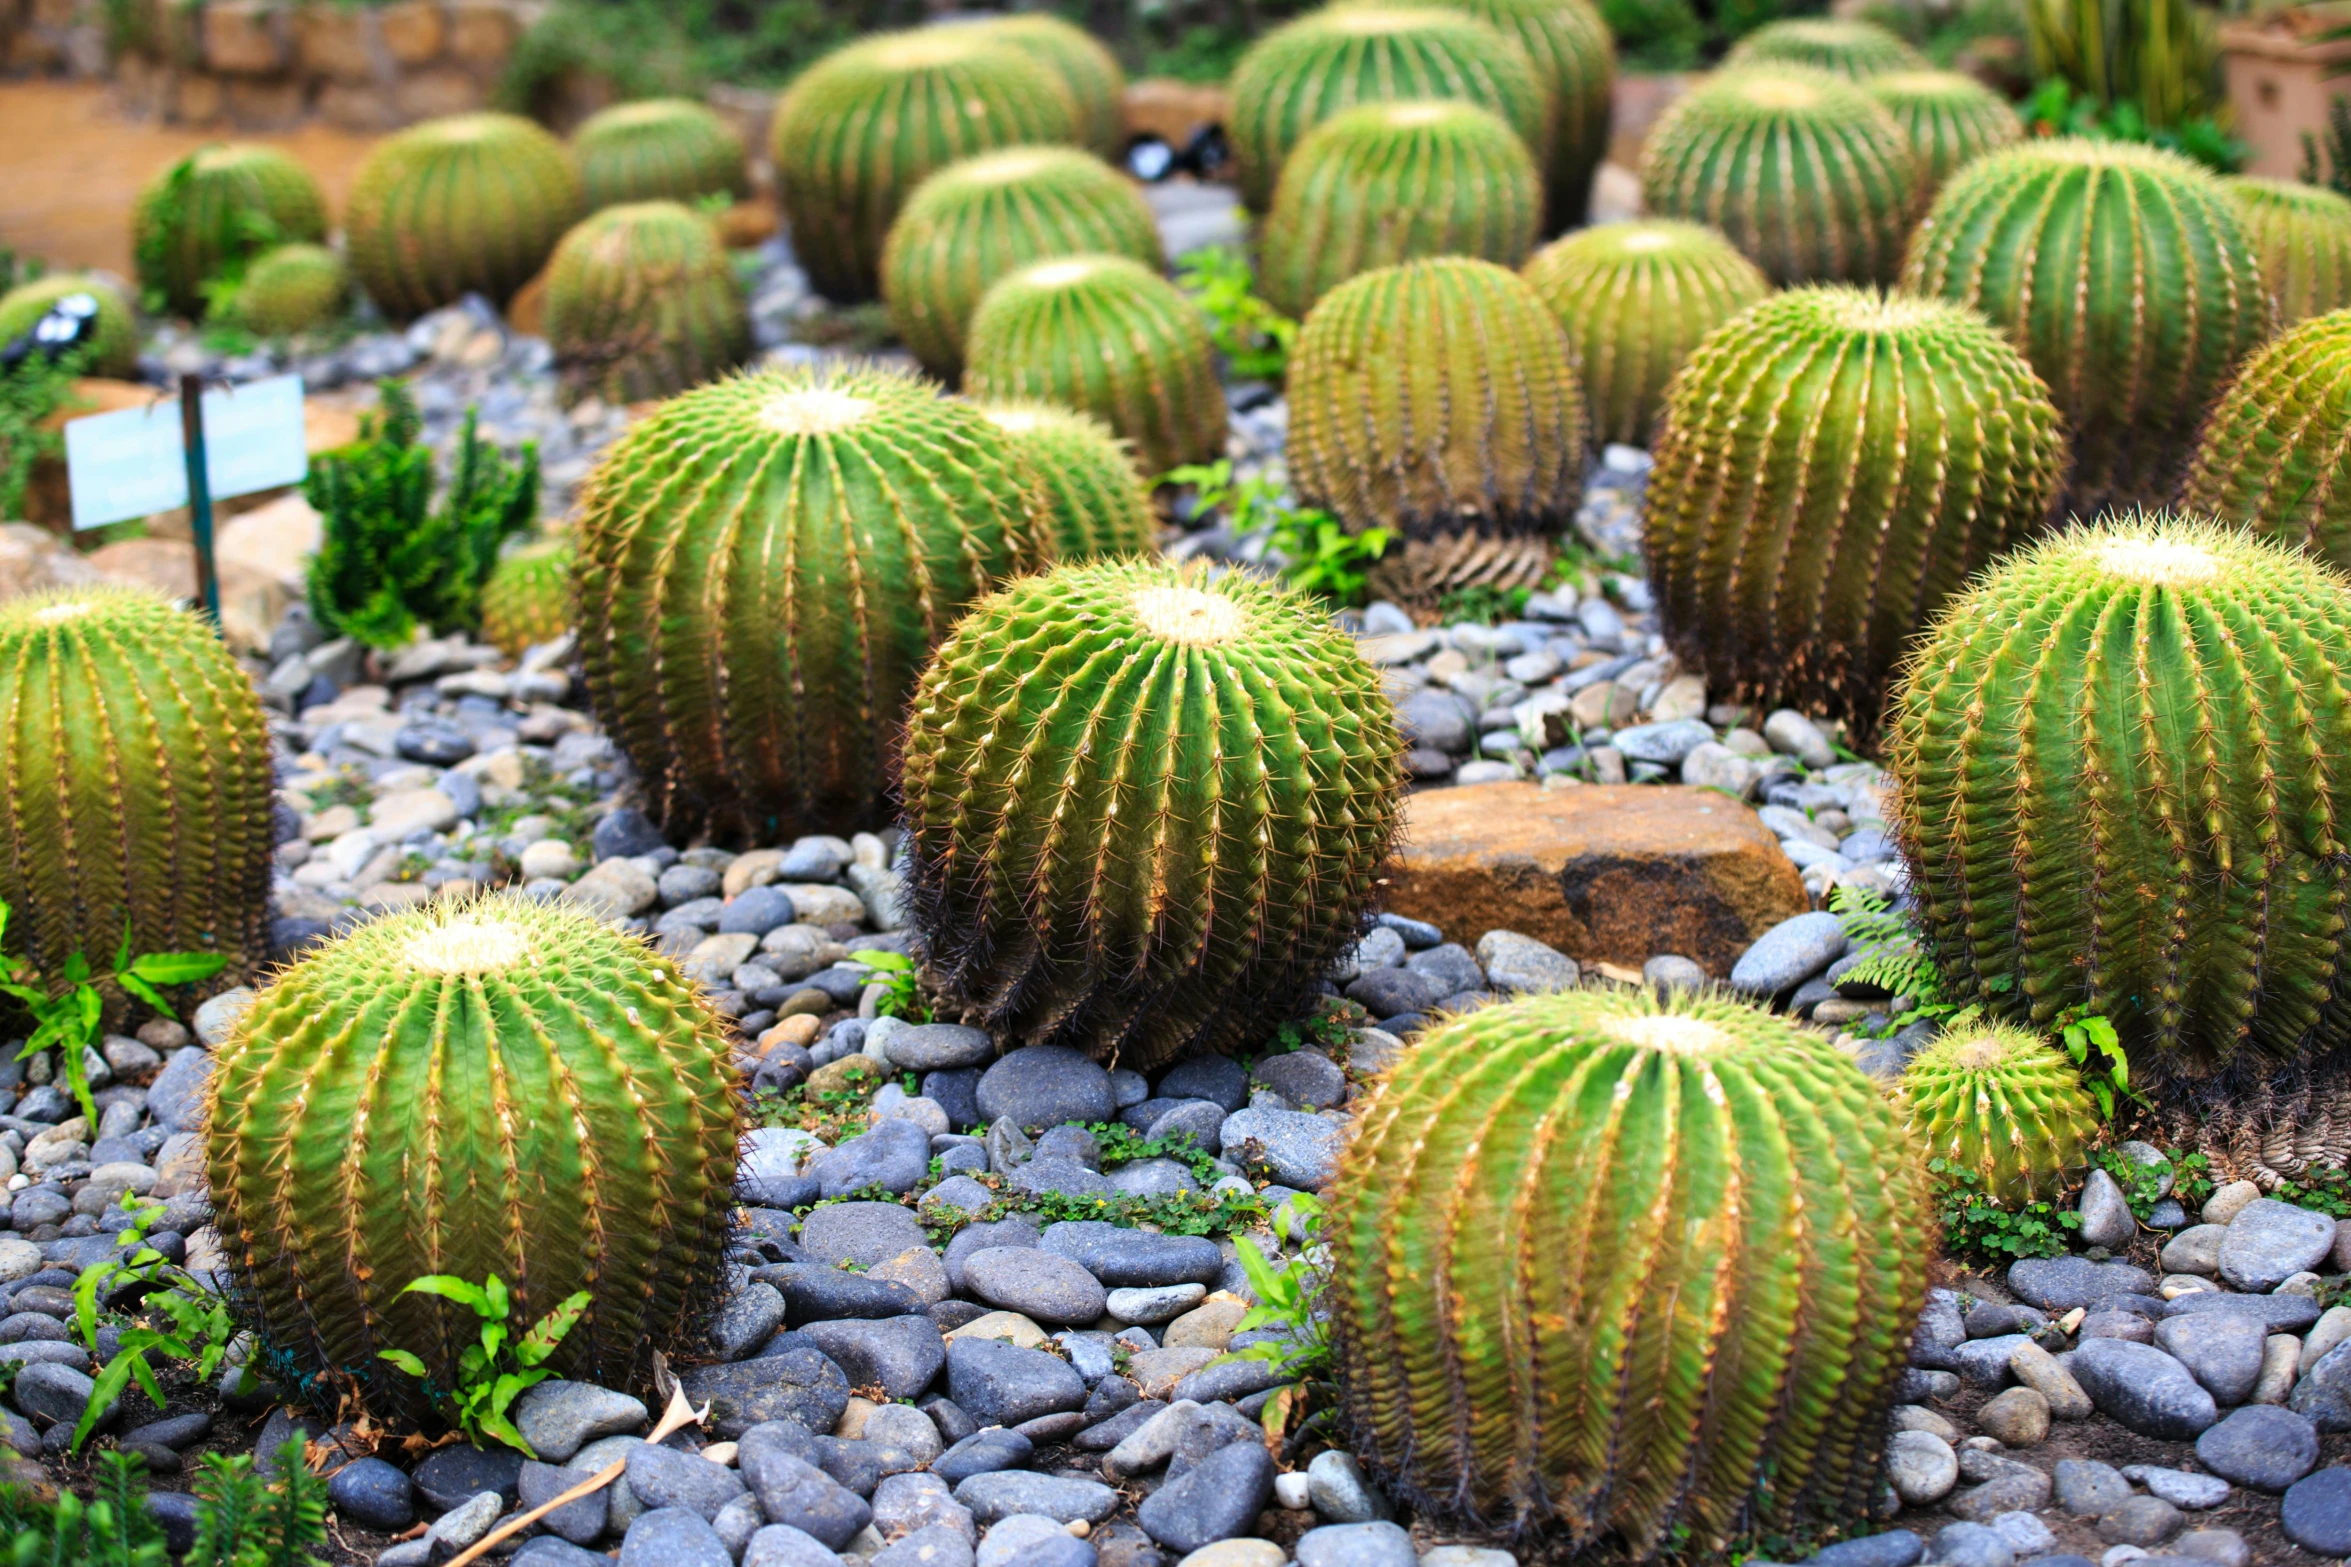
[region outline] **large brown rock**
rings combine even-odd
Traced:
[[[1402,847],[1388,874],[1385,907],[1441,926],[1450,938],[1468,944],[1489,929],[1509,929],[1544,940],[1576,959],[1637,968],[1651,955],[1677,952],[1723,978],[1744,948],[1771,926],[1810,907],[1798,872],[1754,812],[1719,792],[1679,786],[1590,786],[1550,790],[1518,781],[1417,792],[1406,805]]]

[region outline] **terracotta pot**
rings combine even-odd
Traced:
[[[2351,23],[2351,5],[2332,3],[2294,7],[2223,25],[2218,30],[2228,96],[2234,112],[2236,134],[2252,149],[2246,173],[2279,178],[2296,178],[2304,167],[2306,135],[2319,146],[2323,173],[2329,101],[2350,93],[2351,65],[2351,40],[2323,42],[2324,34]]]

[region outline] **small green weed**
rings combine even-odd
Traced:
[[[1983,1191],[1979,1176],[1944,1159],[1930,1159],[1928,1168],[1938,1187],[1937,1204],[1947,1252],[1957,1258],[2000,1265],[2019,1259],[2054,1257],[2068,1251],[2068,1238],[2079,1231],[2081,1220],[2077,1211],[2061,1211],[2044,1200],[2013,1209],[2001,1206]]]
[[[452,1275],[429,1275],[412,1280],[402,1291],[437,1295],[472,1310],[480,1321],[478,1339],[460,1355],[456,1386],[435,1389],[421,1360],[407,1350],[379,1350],[379,1357],[410,1376],[418,1378],[471,1442],[489,1436],[536,1460],[536,1453],[512,1422],[507,1412],[518,1395],[554,1374],[545,1363],[586,1309],[592,1297],[583,1289],[560,1302],[517,1339],[510,1338],[511,1297],[502,1280],[493,1272],[478,1286]]]
[[[918,975],[912,960],[904,954],[882,949],[864,949],[850,953],[851,960],[865,966],[872,974],[871,982],[884,987],[876,1003],[876,1014],[926,1024],[935,1021],[935,1012],[922,999]]]
[[[162,1203],[139,1202],[126,1192],[123,1205],[136,1215],[116,1256],[85,1269],[74,1282],[74,1327],[84,1346],[96,1354],[99,1300],[133,1283],[151,1286],[136,1308],[146,1318],[120,1330],[117,1350],[98,1373],[74,1432],[70,1450],[76,1453],[134,1380],[159,1411],[167,1404],[157,1376],[156,1357],[188,1365],[197,1383],[208,1382],[217,1371],[240,1327],[229,1298],[145,1243],[148,1232],[167,1210]]]
[[[1335,606],[1360,606],[1367,595],[1369,565],[1382,557],[1393,536],[1388,529],[1373,528],[1351,535],[1328,512],[1291,505],[1280,486],[1260,476],[1236,480],[1228,458],[1211,464],[1181,466],[1163,475],[1158,483],[1193,486],[1202,511],[1225,511],[1237,536],[1266,530],[1271,551],[1281,558],[1284,580],[1297,589],[1324,597]]]
[[[1300,326],[1277,310],[1255,292],[1253,267],[1244,251],[1219,245],[1189,252],[1183,259],[1176,279],[1180,287],[1193,294],[1210,319],[1212,340],[1239,379],[1281,381]]]

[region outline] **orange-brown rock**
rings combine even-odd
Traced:
[[[1527,782],[1501,782],[1417,792],[1406,805],[1402,846],[1388,873],[1385,907],[1439,925],[1451,939],[1469,945],[1489,929],[1509,929],[1546,941],[1581,962],[1637,969],[1653,954],[1677,952],[1723,978],[1739,954],[1768,927],[1810,908],[1798,872],[1754,812],[1717,791],[1649,784],[1544,789]]]
[[[1202,127],[1225,124],[1230,112],[1230,95],[1221,87],[1163,78],[1148,78],[1129,83],[1122,96],[1123,119],[1128,136],[1154,135],[1181,149]]]

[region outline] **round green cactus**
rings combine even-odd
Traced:
[[[1232,74],[1230,130],[1242,202],[1254,213],[1267,211],[1284,161],[1311,129],[1342,110],[1363,102],[1453,98],[1479,104],[1500,115],[1532,150],[1550,146],[1554,109],[1551,93],[1520,46],[1481,21],[1448,8],[1368,5],[1316,11],[1280,27],[1251,46]]]
[[[1041,10],[969,22],[1024,54],[1034,55],[1051,68],[1069,94],[1077,114],[1078,140],[1104,159],[1115,159],[1123,153],[1127,139],[1123,101],[1126,79],[1114,53],[1094,35],[1056,15]]]
[[[1919,914],[1941,973],[1958,998],[2044,1030],[2074,1005],[2110,1017],[2126,1042],[2134,1084],[2203,1076],[2240,1060],[2251,1073],[2351,1042],[2341,957],[2351,861],[2336,826],[2351,817],[2351,583],[2307,555],[2210,521],[2136,512],[2063,533],[2014,556],[1948,605],[1889,704],[1888,761]]]
[[[1926,70],[1929,62],[1907,42],[1879,25],[1856,19],[1801,17],[1770,22],[1744,36],[1722,62],[1729,69],[1795,66],[1811,68],[1858,81],[1889,73]]]
[[[135,375],[139,346],[137,321],[131,305],[116,286],[90,273],[50,274],[0,294],[0,347],[9,344],[30,330],[63,297],[78,293],[89,293],[98,305],[96,333],[85,347],[84,373],[94,376],[122,379]]]
[[[1646,491],[1644,527],[1649,576],[1676,654],[1734,700],[1829,713],[1874,726],[1884,686],[1912,637],[1977,571],[2048,524],[2065,462],[2060,421],[2046,389],[2019,353],[1975,314],[1940,301],[1833,286],[1792,291],[1765,299],[1709,336],[1673,381]]]
[[[670,200],[691,205],[708,196],[745,197],[749,187],[743,138],[721,116],[700,103],[671,97],[616,104],[589,117],[572,136],[571,146],[579,164],[587,208],[594,210],[625,203]]]
[[[2082,1170],[2103,1123],[2074,1063],[2042,1037],[2004,1024],[1974,1023],[1945,1031],[1912,1060],[1900,1080],[1910,1128],[1926,1157],[1973,1175],[1983,1192],[2002,1204],[2016,1205],[2059,1194],[2068,1172]]]
[[[608,402],[627,403],[659,398],[714,378],[741,363],[751,344],[745,292],[714,226],[707,218],[672,201],[652,201],[607,207],[593,213],[565,235],[547,269],[544,330],[559,362],[576,387],[592,388]]]
[[[208,305],[205,284],[264,249],[285,242],[323,242],[327,231],[326,208],[316,182],[300,163],[276,148],[244,144],[217,144],[202,149],[164,170],[141,191],[133,211],[133,248],[142,289],[161,296],[167,308],[184,316],[201,316]]]
[[[1772,290],[1762,273],[1713,228],[1670,220],[1643,220],[1593,227],[1553,242],[1528,261],[1522,273],[1565,329],[1581,371],[1595,441],[1648,445],[1670,379],[1707,333]]]
[[[2181,495],[2183,507],[2303,548],[2337,568],[2351,572],[2351,314],[2337,312],[2307,320],[2252,353],[2214,409],[2198,443]]]
[[[499,558],[484,584],[480,601],[483,638],[510,656],[517,656],[530,647],[555,641],[573,625],[571,582],[575,550],[570,537],[541,541]]]
[[[2332,190],[2293,181],[2230,176],[2221,182],[2233,201],[2241,226],[2257,255],[2275,302],[2279,330],[2351,304],[2351,200]]]
[[[1179,465],[1213,460],[1226,447],[1227,409],[1205,317],[1197,305],[1160,274],[1123,256],[1087,255],[1034,263],[991,286],[973,316],[968,337],[965,390],[980,401],[1045,401],[1092,414],[1133,445],[1146,472],[1155,475]]]
[[[993,1026],[1147,1069],[1193,1049],[1229,1047],[1311,1004],[1333,960],[1361,935],[1367,901],[1401,819],[1401,744],[1377,674],[1311,600],[1242,572],[1209,577],[1151,560],[1063,566],[982,601],[942,646],[911,701],[902,792],[911,854],[909,902],[929,973],[947,994]]]
[[[53,979],[75,953],[106,972],[127,937],[132,953],[215,952],[229,960],[224,985],[264,956],[273,862],[275,783],[267,724],[252,683],[207,622],[147,591],[93,585],[0,600],[0,776],[7,779],[7,809],[0,812],[0,902],[8,905],[5,946]]]
[[[358,169],[345,210],[346,246],[353,272],[378,307],[396,318],[412,317],[453,302],[469,291],[482,293],[501,305],[544,265],[556,244],[585,211],[580,178],[569,150],[538,125],[512,114],[476,113],[425,121],[380,142]]]
[[[1523,141],[1495,115],[1473,104],[1441,101],[1360,104],[1320,124],[1301,141],[1285,165],[1261,237],[1260,291],[1280,312],[1302,318],[1329,289],[1360,273],[1421,257],[1465,254],[1514,268],[1525,260],[1540,230],[1543,196],[1535,165]]]
[[[771,149],[794,248],[818,292],[843,303],[871,299],[879,290],[884,242],[901,206],[928,176],[966,157],[1008,146],[1076,142],[1081,129],[1076,107],[1055,71],[1030,48],[995,37],[983,26],[956,26],[874,36],[836,50],[799,76],[773,116]]]
[[[1327,295],[1303,324],[1289,368],[1288,472],[1302,502],[1332,511],[1351,532],[1378,526],[1418,539],[1456,533],[1553,534],[1571,520],[1580,502],[1587,427],[1578,377],[1565,334],[1531,287],[1515,274],[1486,262],[1450,257],[1416,261],[1358,276]]]
[[[1920,163],[1924,185],[1930,191],[1938,188],[1957,168],[1987,153],[2015,142],[2023,136],[2023,122],[2004,98],[1973,78],[1954,71],[1901,70],[1867,78],[1861,84],[1899,123]]]
[[[326,247],[308,244],[280,246],[253,260],[238,293],[235,310],[238,320],[250,330],[266,336],[287,336],[313,330],[340,319],[349,302],[350,274],[341,256]]]
[[[2016,342],[2051,388],[2074,448],[2066,505],[2084,517],[2110,505],[2163,501],[2173,493],[2201,416],[2241,358],[2270,334],[2272,316],[2257,257],[2217,179],[2178,155],[2134,143],[2052,138],[1986,154],[1947,181],[1911,242],[1902,277],[1904,289],[1977,308]]]
[[[1074,562],[1102,556],[1138,556],[1153,553],[1159,529],[1148,486],[1137,471],[1129,447],[1097,419],[1042,403],[983,405],[980,411],[1001,430],[1041,487],[1056,559]]]
[[[258,995],[218,1054],[211,1086],[205,1162],[224,1246],[263,1339],[318,1403],[355,1381],[373,1409],[415,1421],[456,1384],[458,1358],[477,1338],[473,1313],[404,1287],[428,1274],[500,1280],[512,1294],[515,1333],[581,1290],[588,1305],[548,1363],[558,1374],[614,1387],[646,1385],[654,1351],[684,1349],[720,1293],[738,1136],[724,1025],[671,962],[584,912],[507,897],[398,912],[366,924],[287,970]],[[416,1357],[427,1372],[421,1383],[378,1358],[387,1349]]]
[[[970,603],[1004,577],[1042,563],[1048,550],[1041,507],[1006,436],[970,405],[940,397],[932,382],[870,365],[840,364],[740,375],[690,391],[663,405],[614,445],[591,474],[581,500],[575,576],[583,667],[593,704],[642,777],[651,811],[677,836],[703,831],[764,844],[871,823],[891,780],[905,700],[932,647]]]
[[[1661,1003],[1644,987],[1538,995],[1454,1019],[1423,1034],[1365,1113],[1343,1156],[1323,1234],[1333,1253],[1326,1296],[1341,1414],[1358,1457],[1417,1507],[1510,1536],[1539,1532],[1575,1549],[1613,1535],[1636,1561],[1668,1548],[1711,1557],[1751,1527],[1773,1532],[1813,1516],[1861,1516],[1880,1486],[1879,1447],[1936,1245],[1921,1160],[1898,1115],[1852,1062],[1816,1032],[1718,997],[1686,996]]]
[[[1668,109],[1643,149],[1641,178],[1647,209],[1654,215],[1714,225],[1778,285],[1816,281],[1889,282],[1900,264],[1904,240],[1926,188],[1906,134],[1887,111],[1857,85],[1799,67],[1785,66],[1721,73],[1705,79]]]
[[[970,318],[990,284],[1034,261],[1085,253],[1123,255],[1158,271],[1166,264],[1159,230],[1148,205],[1132,184],[1099,159],[1077,148],[1023,147],[986,154],[951,165],[920,184],[890,231],[882,262],[882,288],[896,332],[928,370],[950,382],[960,375]]]

